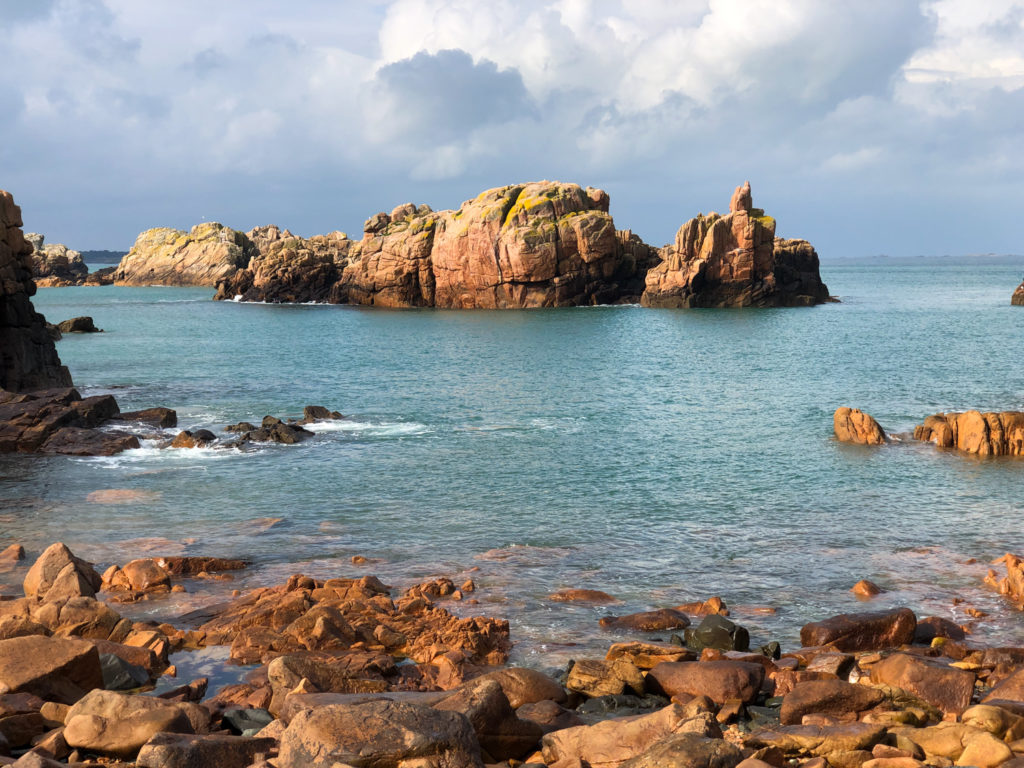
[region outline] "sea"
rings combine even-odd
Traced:
[[[966,457],[911,440],[913,428],[931,413],[966,410],[1024,410],[1024,310],[1008,302],[1024,271],[1024,257],[866,258],[822,262],[822,277],[841,302],[796,309],[668,310],[620,306],[512,311],[396,310],[320,305],[285,306],[212,301],[212,288],[43,287],[34,302],[51,322],[88,314],[105,333],[64,336],[57,348],[83,395],[114,393],[123,411],[159,405],[176,409],[181,429],[207,428],[227,439],[226,424],[300,415],[309,403],[341,411],[345,419],[314,424],[315,437],[303,443],[249,448],[168,449],[152,438],[140,449],[104,459],[0,455],[0,546],[20,541],[32,557],[58,539],[101,567],[139,557],[180,554],[246,558],[253,564],[230,580],[189,583],[186,592],[118,608],[130,616],[171,620],[196,608],[301,573],[319,578],[376,575],[399,589],[429,578],[473,579],[477,591],[444,605],[459,616],[487,615],[510,621],[514,663],[551,670],[574,658],[600,657],[619,636],[599,628],[600,618],[721,596],[757,645],[777,639],[785,650],[798,645],[801,625],[839,613],[903,606],[968,625],[979,644],[1024,645],[1024,616],[983,583],[992,561],[1007,552],[1024,554],[1024,459]],[[841,405],[872,413],[895,439],[876,449],[837,444],[832,432],[832,413]],[[553,602],[547,596],[565,587],[603,590],[620,601],[609,605]],[[232,677],[223,648],[187,659],[221,681]],[[859,602],[849,588],[867,578],[886,590],[869,602]],[[11,595],[24,573],[0,573],[0,583]]]

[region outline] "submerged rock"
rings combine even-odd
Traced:
[[[140,234],[130,251],[123,258],[114,273],[114,282],[118,285],[134,285],[213,286],[221,279],[247,267],[256,250],[246,235],[215,222],[197,224],[188,232],[166,228],[151,229]]]
[[[785,240],[775,237],[775,219],[752,207],[749,181],[734,192],[727,215],[701,214],[685,223],[677,232],[675,243],[660,250],[662,262],[647,272],[645,288],[641,303],[653,307],[757,307],[808,306],[829,301],[828,288],[821,282],[818,256],[808,242],[800,240]]]
[[[865,445],[881,445],[886,443],[887,439],[884,431],[873,417],[859,410],[846,407],[840,407],[835,411],[833,419],[835,436],[841,442]]]
[[[959,451],[980,456],[1024,456],[1024,412],[1017,411],[989,412],[982,413],[974,410],[961,413],[941,413],[926,417],[924,423],[914,429],[914,439],[933,443],[940,448],[953,448]]]

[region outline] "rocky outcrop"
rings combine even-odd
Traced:
[[[113,396],[106,395],[83,398],[75,388],[59,388],[20,394],[0,391],[0,452],[51,453],[74,455],[109,455],[141,446],[136,436],[127,432],[97,428],[116,418],[120,412]]]
[[[886,441],[885,432],[874,418],[858,409],[853,409],[846,407],[839,407],[834,414],[834,432],[838,441],[863,445],[883,445]]]
[[[62,244],[44,244],[44,235],[36,233],[28,233],[24,236],[33,245],[32,264],[33,276],[37,286],[46,287],[72,286],[82,284],[89,272],[80,252],[68,248]]]
[[[221,279],[247,267],[256,249],[246,235],[215,222],[195,225],[190,232],[166,228],[151,229],[141,233],[130,251],[121,261],[114,274],[114,283],[120,285],[132,285],[213,286]]]
[[[0,189],[0,389],[19,392],[50,387],[65,387],[71,384],[70,374],[60,363],[53,340],[47,331],[44,317],[35,311],[31,303],[36,287],[32,279],[32,245],[23,237],[21,211],[9,193]]]
[[[630,232],[617,231],[608,210],[608,196],[601,190],[547,181],[491,189],[455,210],[435,212],[427,205],[404,204],[389,213],[378,213],[365,222],[363,239],[351,242],[342,232],[304,240],[270,227],[249,234],[261,251],[247,268],[219,283],[217,298],[259,301],[314,301],[394,307],[507,308],[590,305],[639,300],[646,272],[657,260],[657,252]]]
[[[216,298],[277,303],[325,302],[330,299],[331,291],[339,280],[352,244],[345,233],[339,232],[304,239],[273,226],[252,229],[247,235],[259,252],[249,263],[249,267],[226,277],[219,284]]]
[[[1024,306],[1024,282],[1022,282],[1020,286],[1018,286],[1012,295],[1011,300],[1011,305],[1020,306]]]
[[[932,442],[941,448],[952,448],[962,452],[982,456],[1024,456],[1024,411],[988,412],[983,413],[973,410],[962,413],[941,413],[927,417],[923,424],[917,426],[914,431],[915,439]]]
[[[705,216],[701,214],[685,223],[677,233],[675,243],[661,250],[661,262],[647,273],[642,304],[653,307],[761,307],[808,306],[828,302],[828,289],[820,280],[818,256],[810,244],[802,240],[787,240],[775,237],[776,222],[761,209],[753,208],[749,182],[734,191],[729,212],[725,217],[713,212]]]

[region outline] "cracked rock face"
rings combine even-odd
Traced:
[[[121,261],[114,273],[114,282],[119,285],[213,286],[220,280],[247,266],[256,249],[246,235],[215,222],[198,224],[188,232],[166,228],[151,229],[141,233],[130,251]]]
[[[44,317],[35,311],[30,299],[37,289],[32,277],[32,260],[33,246],[23,235],[21,211],[9,193],[0,189],[0,388],[15,392],[71,385],[71,378],[66,368],[62,366],[52,339],[47,331]]]
[[[776,222],[761,209],[753,208],[750,186],[749,181],[734,191],[730,204],[730,213],[722,217],[714,212],[691,219],[678,230],[675,241],[661,250],[662,262],[647,273],[643,304],[652,307],[759,307],[808,306],[825,302],[829,299],[827,287],[820,280],[818,256],[810,244],[802,240],[788,240],[775,237]]]

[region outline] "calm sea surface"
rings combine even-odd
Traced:
[[[867,409],[891,432],[908,432],[930,412],[967,409],[1024,410],[1024,309],[1008,305],[1024,266],[1019,259],[872,260],[824,263],[822,277],[843,302],[811,309],[674,311],[621,307],[517,311],[391,311],[329,306],[273,306],[214,302],[207,289],[41,288],[35,304],[52,321],[91,314],[104,334],[65,337],[57,349],[84,393],[114,392],[123,410],[163,404],[178,410],[180,427],[214,429],[241,420],[300,414],[305,404],[323,404],[348,416],[299,446],[271,446],[252,451],[142,449],[111,458],[0,457],[0,544],[20,540],[33,554],[56,539],[103,565],[155,553],[252,557],[254,568],[212,592],[279,582],[295,571],[326,578],[371,572],[400,587],[436,575],[476,579],[478,604],[453,604],[456,612],[509,618],[518,662],[539,666],[606,649],[612,638],[596,627],[601,615],[668,606],[720,594],[756,639],[795,644],[801,623],[864,607],[847,592],[856,580],[869,577],[889,591],[872,602],[967,621],[954,596],[990,614],[974,629],[979,639],[1024,644],[1024,614],[1012,612],[981,584],[988,561],[1008,551],[1024,554],[1024,460],[975,460],[905,441],[874,450],[837,445],[832,436],[832,411],[841,404]],[[564,586],[603,589],[624,601],[613,607],[551,603],[544,596]],[[196,590],[132,610],[171,617],[210,597]],[[129,504],[89,501],[88,494],[109,488],[141,491]],[[362,568],[351,564],[353,554],[380,560]]]

